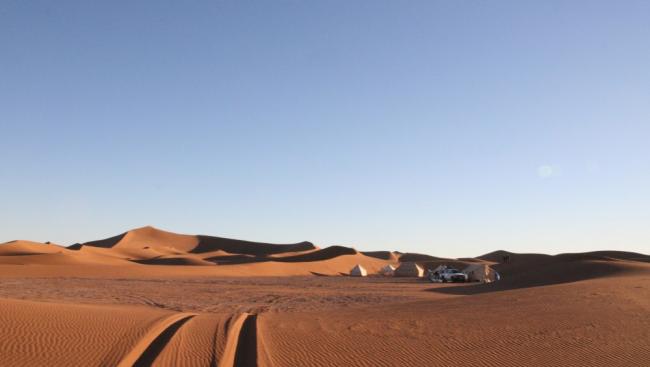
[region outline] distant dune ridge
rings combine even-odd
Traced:
[[[15,241],[0,245],[0,264],[29,265],[29,264],[50,265],[64,264],[125,266],[127,272],[145,271],[137,267],[145,265],[164,266],[185,266],[211,268],[205,269],[184,270],[186,274],[197,275],[201,274],[230,276],[252,275],[265,276],[308,275],[316,273],[326,275],[338,275],[346,272],[356,264],[361,264],[370,271],[375,272],[388,263],[398,263],[397,257],[392,255],[381,258],[365,255],[350,247],[332,246],[321,249],[306,241],[292,244],[276,244],[256,242],[202,235],[189,235],[170,232],[148,226],[128,231],[109,238],[71,245],[67,248],[55,245],[24,241]],[[151,268],[146,271],[161,272],[165,270]],[[17,257],[16,255],[30,255]]]
[[[19,240],[11,241],[0,245],[0,256],[17,256],[26,255],[49,254],[63,252],[63,247],[52,244],[47,244],[29,241]]]
[[[510,282],[517,282],[509,286],[539,285],[584,279],[617,272],[626,268],[626,262],[650,262],[650,256],[631,252],[607,251],[573,254],[562,254],[554,256],[541,254],[519,254],[498,250],[475,258],[447,259],[424,254],[383,251],[360,252],[353,248],[342,246],[329,246],[322,249],[307,241],[290,244],[276,244],[256,242],[202,235],[177,234],[148,226],[128,231],[112,237],[65,247],[28,241],[13,241],[0,245],[0,264],[15,265],[69,265],[88,266],[124,266],[126,272],[137,273],[145,270],[140,267],[148,265],[150,274],[166,271],[156,266],[184,266],[184,273],[195,275],[241,276],[246,275],[270,276],[305,275],[315,274],[326,275],[347,274],[353,266],[360,265],[371,274],[378,274],[381,268],[390,265],[397,267],[402,263],[415,263],[426,270],[443,264],[461,269],[473,263],[486,263],[504,276],[503,287]]]

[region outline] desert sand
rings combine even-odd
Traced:
[[[386,251],[363,252],[344,246],[315,247],[312,243],[267,244],[200,235],[181,235],[146,226],[103,240],[66,246],[14,240],[0,245],[0,364],[6,366],[484,366],[647,366],[650,359],[650,255],[610,251],[560,255],[522,254],[498,251],[474,258],[444,259],[429,255]],[[376,275],[387,264],[398,266],[404,262],[414,262],[430,270],[443,263],[461,268],[472,263],[485,263],[500,273],[502,280],[492,283],[440,284],[416,278],[395,278]],[[349,270],[359,264],[368,271],[369,277],[348,277]]]

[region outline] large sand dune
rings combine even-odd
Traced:
[[[27,241],[14,241],[0,245],[0,359],[7,366],[338,366],[527,366],[644,366],[650,358],[650,256],[636,253],[607,251],[550,255],[496,251],[476,258],[448,259],[420,254],[383,251],[361,252],[351,247],[331,246],[321,249],[308,242],[283,245],[179,234],[145,227],[102,240],[64,247]],[[501,281],[487,284],[434,284],[421,279],[380,277],[375,274],[387,264],[397,265],[411,260],[428,269],[444,264],[460,268],[477,262],[487,264],[501,274]],[[362,279],[342,276],[359,263],[372,275]]]
[[[393,257],[383,259],[365,255],[352,248],[337,246],[320,249],[309,242],[303,242],[292,244],[274,244],[254,242],[200,235],[199,236],[178,234],[161,230],[151,227],[143,227],[106,239],[77,244],[64,248],[60,246],[26,241],[16,241],[0,245],[0,264],[17,265],[120,265],[127,268],[99,269],[94,270],[82,267],[63,270],[65,273],[78,271],[82,274],[113,274],[117,272],[125,274],[167,274],[172,269],[160,269],[153,266],[182,266],[207,267],[203,269],[189,269],[185,267],[180,271],[174,270],[177,276],[195,275],[218,276],[279,276],[319,274],[330,275],[339,275],[347,272],[358,263],[375,272],[388,263],[396,263],[397,259]],[[26,255],[18,257],[14,255]]]

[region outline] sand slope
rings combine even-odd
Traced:
[[[129,263],[120,257],[110,256],[100,253],[84,253],[73,251],[58,245],[40,243],[29,241],[13,241],[4,244],[0,244],[0,264],[27,265],[87,265],[91,264],[104,265],[126,265]]]
[[[398,365],[455,366],[643,366],[650,358],[650,268],[646,267],[641,275],[635,269],[621,276],[547,286],[477,294],[426,302],[410,302],[355,309],[287,314],[266,314],[259,318],[260,329],[273,366],[297,366],[305,361],[314,366],[393,366]]]
[[[52,244],[48,244],[30,241],[18,240],[0,244],[0,256],[21,256],[28,255],[47,254],[60,253],[66,251],[63,247]]]
[[[396,256],[367,256],[350,247],[332,246],[321,249],[308,242],[285,245],[253,242],[209,236],[178,234],[157,229],[149,226],[132,230],[110,238],[73,245],[67,248],[25,241],[21,241],[0,245],[0,264],[11,265],[83,265],[124,266],[118,269],[97,268],[78,266],[74,269],[61,269],[64,274],[76,273],[81,276],[112,276],[116,274],[133,275],[165,275],[169,272],[177,276],[281,276],[321,274],[326,275],[346,274],[358,263],[374,273],[387,263],[396,263]],[[16,269],[19,273],[47,275],[59,270]],[[208,266],[211,269],[189,269]],[[167,270],[154,266],[170,266]]]

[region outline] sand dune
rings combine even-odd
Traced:
[[[84,255],[77,255],[66,252],[57,252],[57,253],[16,256],[0,256],[0,264],[13,265],[37,265],[44,266],[67,265],[90,265],[92,264],[105,266],[110,265],[127,265],[126,261],[120,259],[108,258],[102,256]]]
[[[629,366],[644,365],[650,356],[650,255],[613,251],[548,255],[496,251],[476,258],[446,259],[422,254],[382,251],[360,252],[351,247],[332,246],[321,249],[308,242],[284,245],[234,240],[216,237],[185,235],[144,227],[102,240],[65,247],[19,240],[0,245],[0,298],[0,364],[16,366],[279,366],[311,365],[316,366],[392,366],[397,365],[456,366]],[[459,268],[478,262],[488,264],[502,275],[500,281],[488,284],[438,284],[421,279],[374,276],[386,264],[398,265],[402,261],[414,261],[430,270],[442,264]],[[372,277],[365,278],[341,277],[359,263]]]
[[[95,247],[109,249],[114,253],[118,253],[122,254],[126,257],[139,260],[147,259],[161,255],[177,255],[186,253],[197,247],[199,241],[196,236],[178,234],[161,230],[149,226],[129,231],[114,237],[101,240],[84,243],[81,247]]]
[[[288,252],[306,251],[315,249],[315,246],[309,242],[304,242],[293,244],[276,244],[262,243],[246,241],[201,235],[198,238],[199,242],[197,246],[190,251],[193,253],[201,253],[220,250],[235,254],[244,254],[257,256],[277,254]]]
[[[650,256],[627,252],[603,251],[580,254],[562,254],[554,256],[539,254],[517,254],[504,251],[497,251],[472,259],[445,259],[423,254],[382,251],[360,252],[350,247],[332,246],[320,249],[308,242],[283,245],[236,240],[210,236],[178,234],[150,227],[142,227],[106,239],[78,244],[65,248],[55,245],[24,241],[16,241],[0,245],[0,264],[11,265],[77,265],[81,273],[93,273],[93,269],[85,269],[82,265],[132,266],[123,270],[100,270],[108,275],[121,272],[125,274],[165,274],[168,270],[152,267],[159,266],[167,267],[185,266],[178,276],[283,276],[317,274],[332,275],[346,274],[355,264],[360,264],[368,269],[371,274],[376,273],[383,265],[413,260],[428,270],[443,264],[461,269],[472,263],[484,261],[504,276],[503,287],[509,282],[544,285],[592,278],[616,273],[620,267],[606,261],[626,261],[649,262]],[[508,261],[504,262],[504,256],[508,256]],[[65,272],[75,272],[71,268]]]
[[[284,276],[311,275],[315,273],[327,275],[334,275],[347,274],[351,268],[357,264],[361,264],[367,269],[369,273],[376,273],[388,262],[365,256],[359,253],[346,255],[341,253],[333,257],[333,254],[325,252],[322,259],[319,258],[322,254],[317,254],[313,257],[307,255],[305,260],[299,261],[295,257],[271,259],[267,259],[264,261],[246,261],[234,263],[225,263],[210,269],[214,269],[214,274],[224,275],[235,274],[242,276]],[[302,255],[299,255],[301,259],[303,259]]]
[[[213,262],[207,261],[196,256],[186,255],[165,255],[152,258],[145,259],[139,260],[132,260],[140,264],[165,265],[181,265],[204,266],[212,266],[215,264]]]
[[[581,253],[565,254],[561,254],[556,256],[567,258],[571,257],[575,259],[582,258],[587,259],[587,258],[595,260],[625,260],[646,262],[650,262],[650,256],[632,252],[614,251],[596,251],[592,252]]]
[[[28,255],[47,254],[60,253],[66,250],[60,246],[30,241],[17,240],[1,244],[0,245],[0,256],[17,256]]]
[[[312,251],[305,253],[301,253],[288,256],[278,257],[273,258],[273,261],[286,262],[306,262],[321,261],[326,260],[333,259],[340,256],[347,255],[359,255],[359,252],[352,248],[341,246],[332,246],[319,250]]]
[[[404,253],[399,256],[399,261],[402,262],[424,262],[431,261],[448,260],[446,259],[437,257],[429,255],[424,254],[410,253]]]
[[[478,258],[494,261],[492,267],[503,275],[503,280],[494,286],[504,288],[516,288],[564,283],[596,278],[605,277],[637,271],[647,259],[646,255],[625,252],[607,251],[583,253],[551,255],[537,254],[520,254],[501,251],[481,256]],[[509,257],[507,262],[503,262],[503,256]]]
[[[109,256],[120,257],[146,264],[174,264],[176,259],[178,264],[205,265],[211,265],[203,260],[208,258],[223,257],[234,255],[246,255],[258,257],[280,257],[284,254],[292,256],[311,251],[318,250],[312,243],[306,242],[285,245],[254,242],[201,235],[197,236],[180,234],[165,231],[149,226],[129,231],[116,236],[101,240],[72,245],[67,249],[97,253]]]
[[[44,265],[48,266],[55,265],[80,265],[87,264],[110,265],[125,265],[128,263],[120,258],[102,256],[102,254],[86,253],[79,253],[57,245],[40,243],[29,241],[13,241],[4,244],[0,244],[0,264],[27,265]]]
[[[391,251],[366,251],[361,253],[363,254],[363,255],[380,259],[385,260],[397,262],[400,259],[398,258],[402,255]]]
[[[185,267],[176,276],[284,276],[318,274],[329,275],[346,274],[356,263],[366,267],[371,274],[376,273],[382,266],[412,260],[429,270],[443,264],[461,269],[472,263],[485,261],[502,275],[505,281],[499,284],[504,287],[509,283],[542,285],[573,281],[615,274],[621,269],[620,265],[608,262],[621,261],[650,262],[650,256],[627,252],[605,251],[576,254],[562,254],[554,256],[541,254],[517,254],[500,250],[472,259],[445,259],[423,254],[382,251],[360,252],[350,247],[332,246],[320,249],[308,242],[283,245],[236,240],[210,236],[178,234],[149,227],[142,227],[102,240],[88,242],[65,248],[55,245],[24,241],[16,241],[0,245],[0,264],[11,265],[76,265],[80,274],[104,273],[108,276],[115,273],[132,274],[158,274],[163,276],[170,270],[162,268],[178,266]],[[84,265],[125,266],[120,270],[83,268]],[[42,270],[39,274],[47,274],[48,270]],[[74,273],[73,268],[64,271]]]
[[[110,238],[73,245],[67,248],[54,245],[46,245],[22,241],[0,247],[0,264],[15,265],[102,265],[145,266],[146,268],[133,268],[117,270],[104,269],[97,270],[77,268],[82,274],[94,273],[153,274],[165,274],[168,270],[155,269],[151,266],[192,266],[211,267],[211,269],[191,270],[184,268],[179,276],[188,275],[221,276],[282,276],[319,274],[334,275],[346,273],[358,262],[374,273],[388,262],[396,262],[393,256],[388,256],[385,262],[376,257],[367,256],[351,248],[340,246],[332,246],[321,249],[308,242],[283,245],[236,240],[209,236],[198,236],[178,234],[157,229],[149,226],[132,230]],[[28,257],[13,258],[9,256],[18,254],[31,255]],[[74,272],[71,268],[65,272]]]
[[[231,254],[204,258],[221,265],[237,264],[274,261],[275,262],[313,262],[333,259],[340,256],[347,255],[357,255],[360,253],[352,248],[340,246],[332,246],[322,249],[318,249],[296,252],[287,252],[280,254],[265,256],[259,256],[236,254]]]

